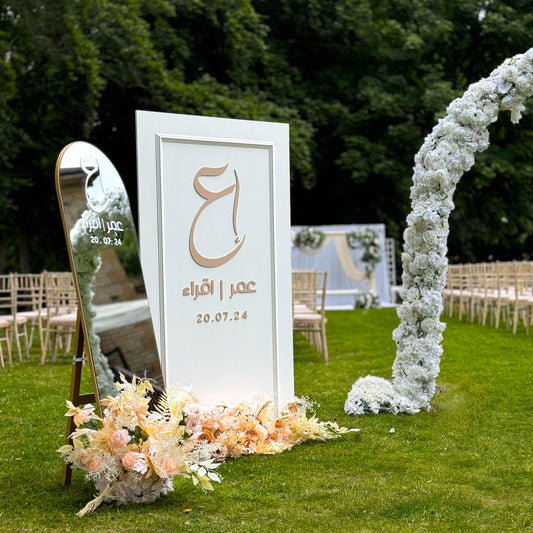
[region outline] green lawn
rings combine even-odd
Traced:
[[[40,367],[36,351],[30,361],[0,370],[0,532],[54,531],[97,532],[205,532],[296,532],[495,531],[533,531],[533,423],[533,336],[450,320],[446,330],[438,393],[433,400],[433,410],[415,415],[346,416],[342,408],[353,381],[368,374],[390,378],[396,348],[390,336],[398,321],[394,309],[328,312],[328,340],[331,362],[326,366],[300,335],[295,338],[295,370],[296,394],[318,402],[317,415],[322,420],[336,420],[340,425],[362,429],[332,441],[306,443],[280,455],[250,456],[227,461],[219,470],[225,480],[211,493],[203,493],[186,480],[175,480],[175,492],[149,505],[104,505],[82,519],[74,515],[93,497],[94,489],[77,470],[70,488],[60,487],[62,462],[55,450],[63,444],[66,425],[64,401],[69,395],[71,364],[65,359]]]

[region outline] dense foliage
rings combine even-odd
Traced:
[[[62,147],[73,140],[88,140],[103,150],[117,166],[136,206],[135,109],[290,122],[291,128],[292,219],[295,224],[384,222],[389,235],[400,240],[408,212],[414,155],[438,118],[445,115],[447,105],[472,83],[487,75],[506,58],[529,49],[533,41],[533,0],[275,0],[9,0],[0,5],[0,271],[65,267],[66,257],[53,182],[55,160]],[[491,129],[492,146],[463,179],[455,198],[456,208],[451,217],[450,255],[453,260],[515,259],[531,250],[533,187],[533,123],[529,112],[518,127],[503,119]]]

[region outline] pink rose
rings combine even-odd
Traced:
[[[112,435],[110,441],[114,448],[122,448],[128,445],[128,444],[131,439],[130,435],[127,429],[122,429],[120,430],[116,430]]]
[[[75,418],[78,420],[77,425],[80,425],[86,423],[94,412],[94,406],[90,404],[86,404],[77,414]]]
[[[97,457],[95,457],[90,461],[88,466],[87,468],[88,472],[92,473],[96,473],[100,468],[101,464],[101,459]]]
[[[178,474],[180,469],[180,466],[178,462],[175,458],[171,457],[164,461],[164,467],[168,475],[172,477]]]
[[[185,414],[190,417],[198,417],[202,415],[203,414],[203,410],[200,404],[196,403],[192,403],[188,405],[187,405],[184,410]]]
[[[122,464],[125,469],[131,471],[135,471],[144,474],[148,469],[148,465],[146,457],[143,454],[131,451],[128,451],[122,459]]]
[[[211,416],[203,419],[202,422],[203,427],[209,429],[213,431],[215,431],[218,429],[219,425],[215,419],[215,418]]]

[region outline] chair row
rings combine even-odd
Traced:
[[[457,316],[460,320],[465,319],[485,325],[489,323],[497,328],[503,323],[508,329],[512,327],[513,333],[517,332],[518,327],[521,321],[528,335],[533,318],[533,262],[525,261],[515,261],[511,262],[502,262],[448,265],[447,285],[443,293],[443,300],[445,313],[450,316]]]
[[[24,355],[29,359],[31,346],[37,333],[41,354],[41,363],[45,362],[49,351],[54,362],[60,348],[66,354],[69,350],[76,327],[78,302],[72,274],[68,272],[49,272],[45,271],[39,274],[27,274],[13,273],[0,275],[0,366],[5,367],[4,347],[7,353],[7,362],[12,365],[13,353],[15,349],[20,362]]]

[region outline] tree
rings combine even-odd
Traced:
[[[508,1],[492,0],[277,0],[42,0],[12,0],[0,7],[0,149],[0,205],[3,213],[0,228],[9,228],[7,242],[0,243],[0,270],[67,267],[52,176],[57,156],[63,145],[75,140],[89,140],[105,152],[117,166],[136,207],[135,109],[141,109],[291,123],[292,221],[299,224],[385,222],[388,235],[400,240],[409,208],[409,192],[414,154],[450,102],[505,59],[530,47],[533,22],[533,0]],[[527,115],[518,129],[503,121],[493,128],[493,148],[480,156],[477,166],[465,177],[455,199],[457,206],[451,220],[450,252],[455,260],[516,257],[531,249],[531,115]]]
[[[283,98],[314,126],[316,183],[312,188],[296,185],[293,189],[293,221],[304,225],[334,222],[386,222],[388,235],[400,239],[409,205],[409,193],[414,154],[450,102],[464,91],[469,84],[490,73],[504,58],[527,50],[531,44],[532,2],[469,1],[335,0],[312,2],[305,0],[273,2],[257,0],[253,3],[271,29],[267,43],[285,72],[292,72],[293,83],[283,91]],[[496,146],[479,157],[478,163],[464,180],[456,196],[457,208],[452,218],[451,253],[455,260],[484,260],[490,255],[501,258],[515,257],[530,250],[531,186],[530,171],[531,121],[528,115],[519,130],[505,121],[494,128]],[[502,205],[520,206],[520,212],[502,211]],[[484,211],[474,208],[484,204]]]

